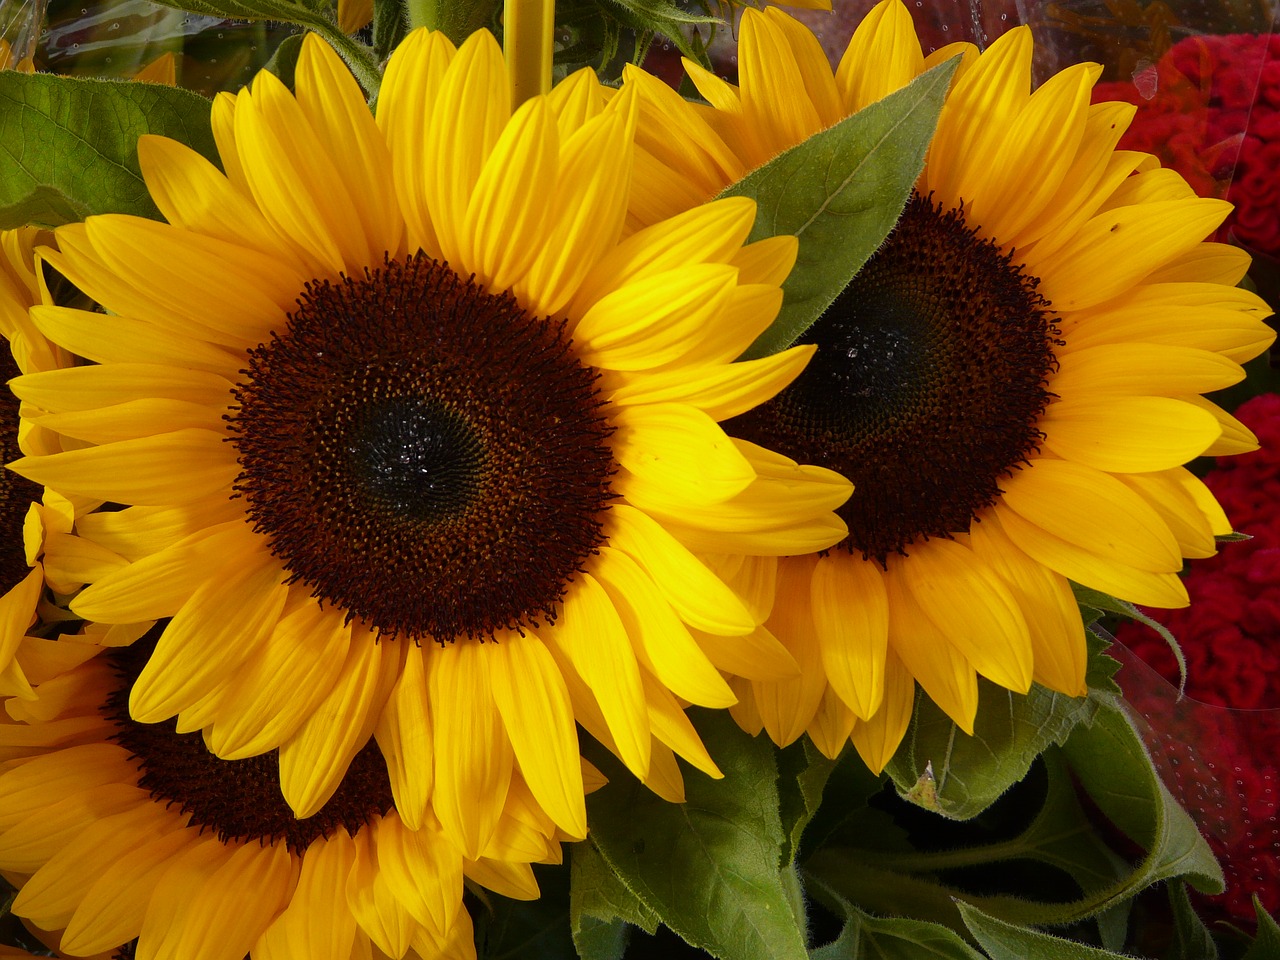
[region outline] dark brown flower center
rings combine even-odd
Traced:
[[[0,594],[10,590],[25,578],[30,570],[26,559],[23,534],[24,521],[32,502],[38,502],[42,496],[42,486],[4,468],[0,473]],[[7,387],[0,388],[0,446],[1,466],[22,456],[18,443],[19,401]],[[0,381],[6,383],[20,374],[8,343],[0,339]]]
[[[730,422],[730,432],[796,458],[840,471],[855,484],[853,495],[839,512],[851,531],[842,546],[883,564],[890,553],[906,554],[910,544],[967,531],[976,514],[1000,496],[1000,482],[1037,450],[1042,437],[1037,424],[1051,396],[1046,387],[1058,335],[1047,303],[1036,291],[1039,279],[1026,275],[1007,253],[966,226],[962,210],[945,210],[914,194],[891,236],[799,342],[819,344],[818,353],[801,376],[775,399]]]
[[[528,316],[510,295],[496,296],[426,256],[418,255],[355,278],[309,284],[283,334],[250,351],[231,426],[242,469],[236,488],[246,499],[248,516],[295,579],[309,585],[316,597],[376,626],[384,635],[449,641],[461,636],[482,638],[552,617],[570,581],[602,543],[601,519],[611,497],[608,480],[614,469],[595,371],[577,362],[561,324]]]
[[[149,656],[160,629],[154,629],[148,637],[107,654],[118,681],[104,707],[104,715],[117,726],[113,739],[128,751],[139,768],[138,782],[157,802],[173,806],[190,815],[190,824],[211,831],[222,841],[284,842],[294,852],[301,853],[312,843],[342,827],[351,835],[393,808],[393,799],[384,759],[372,740],[354,757],[336,793],[314,816],[298,821],[283,799],[279,778],[278,750],[242,760],[223,760],[210,753],[200,732],[176,733],[176,719],[156,724],[140,724],[130,717],[128,706],[129,692]]]

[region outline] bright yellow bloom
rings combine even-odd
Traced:
[[[1223,202],[1202,199],[1150,156],[1114,149],[1134,110],[1126,104],[1089,102],[1098,66],[1076,64],[1031,92],[1032,34],[1015,28],[983,53],[961,43],[924,57],[904,5],[885,0],[863,22],[834,73],[810,31],[776,9],[743,15],[737,88],[688,63],[689,74],[711,106],[690,105],[638,70],[627,77],[643,98],[633,222],[639,226],[703,201],[785,149],[905,85],[934,63],[964,54],[912,199],[893,235],[801,342],[821,345],[816,359],[784,394],[728,425],[731,432],[848,475],[856,491],[842,511],[851,535],[830,553],[786,558],[777,565],[777,601],[767,625],[801,665],[797,679],[733,681],[738,722],[785,745],[806,730],[830,756],[850,737],[870,767],[879,771],[897,748],[911,713],[915,682],[965,730],[973,729],[979,674],[1013,691],[1027,691],[1033,681],[1072,696],[1085,693],[1085,636],[1070,580],[1140,604],[1173,607],[1188,602],[1177,574],[1185,557],[1207,557],[1231,526],[1206,488],[1180,465],[1197,455],[1239,452],[1255,445],[1248,431],[1200,395],[1241,379],[1240,365],[1271,343],[1265,302],[1236,286],[1249,262],[1237,249],[1203,242],[1228,211]]]
[[[66,593],[78,586],[46,552],[57,552],[70,533],[75,516],[97,505],[79,498],[74,502],[6,470],[0,477],[0,519],[4,548],[0,553],[0,683],[0,695],[31,695],[31,690],[13,657],[27,630],[33,625],[46,578],[55,591]],[[18,375],[70,367],[73,358],[45,338],[31,322],[28,312],[33,305],[49,302],[49,295],[39,274],[35,245],[51,241],[51,235],[30,227],[0,232],[0,331],[8,345],[0,348],[0,380],[7,381]],[[20,402],[6,388],[0,396],[0,462],[7,463],[21,454],[36,455],[61,451],[58,436],[20,417]],[[29,419],[43,412],[29,405],[21,414]]]
[[[740,598],[693,551],[782,555],[824,548],[846,532],[832,511],[849,493],[848,481],[728,437],[718,423],[771,397],[801,371],[811,347],[748,364],[730,363],[774,318],[796,247],[790,237],[744,247],[755,207],[742,199],[706,205],[623,238],[636,110],[632,96],[606,97],[589,71],[511,111],[505,65],[493,37],[480,32],[456,50],[441,34],[413,33],[388,64],[375,120],[336,54],[312,36],[302,45],[295,98],[269,73],[215,103],[212,117],[225,175],[181,144],[150,136],[140,142],[141,169],[168,224],[109,215],[61,228],[50,262],[112,315],[37,306],[35,324],[94,365],[18,379],[16,394],[50,412],[39,423],[77,441],[78,449],[20,460],[17,471],[57,489],[125,505],[80,519],[85,587],[71,609],[127,638],[167,621],[129,700],[134,718],[201,731],[217,756],[236,760],[279,748],[282,792],[299,818],[321,808],[371,734],[384,749],[399,817],[415,828],[436,817],[463,854],[474,858],[492,840],[513,781],[521,777],[553,822],[572,838],[587,832],[576,720],[665,797],[683,796],[676,754],[717,775],[682,706],[728,707],[736,699],[720,672],[769,656],[795,667],[759,625],[764,611]]]
[[[478,858],[464,859],[431,814],[414,830],[395,812],[385,764],[374,743],[358,753],[335,796],[310,819],[296,820],[281,799],[273,756],[223,762],[207,752],[200,733],[177,734],[172,723],[140,724],[127,717],[128,689],[145,656],[144,643],[111,651],[82,637],[54,641],[28,639],[17,654],[37,691],[31,701],[9,700],[0,730],[0,869],[19,889],[12,911],[56,940],[60,954],[81,957],[105,953],[137,938],[136,958],[203,960],[382,957],[475,958],[471,921],[462,901],[463,877],[520,900],[538,895],[528,860],[559,859],[559,844],[553,828],[517,775],[503,805],[494,839]]]

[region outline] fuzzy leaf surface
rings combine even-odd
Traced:
[[[182,142],[217,163],[217,153],[211,130],[209,101],[189,91],[156,84],[5,72],[0,72],[0,229],[10,229],[30,223],[50,228],[99,213],[125,213],[154,218],[159,216],[142,179],[137,159],[137,138],[144,133],[159,134]]]
[[[778,776],[773,747],[766,739],[747,736],[723,712],[694,711],[699,732],[725,777],[716,781],[694,771],[686,776],[686,803],[672,804],[658,798],[610,758],[593,759],[611,781],[588,800],[592,842],[626,889],[664,924],[688,942],[723,960],[805,960],[807,956],[801,918],[797,917],[781,872],[785,836],[779,814]]]
[[[1097,708],[1091,698],[1072,698],[1035,684],[1026,695],[1017,694],[979,678],[979,705],[972,737],[963,731],[923,693],[918,693],[916,706],[903,743],[886,770],[904,796],[914,788],[930,763],[936,783],[935,812],[963,821],[979,814],[1025,775],[1032,762],[1051,745],[1063,743],[1077,725],[1090,719]]]
[[[1008,923],[985,914],[969,904],[959,903],[958,908],[969,930],[992,960],[1026,960],[1031,957],[1041,960],[1132,960],[1131,956],[1100,949]]]

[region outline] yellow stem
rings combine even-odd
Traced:
[[[504,0],[504,45],[511,85],[513,109],[532,97],[548,93],[551,86],[555,0]]]

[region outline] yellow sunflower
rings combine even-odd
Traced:
[[[95,559],[72,611],[116,630],[113,643],[167,621],[129,699],[133,718],[200,731],[216,756],[236,760],[279,748],[282,791],[298,818],[322,808],[371,734],[384,749],[399,816],[415,828],[435,816],[468,857],[486,848],[517,775],[555,823],[573,838],[587,832],[575,719],[664,797],[682,796],[676,753],[711,775],[719,775],[682,709],[686,702],[725,708],[736,700],[720,671],[759,662],[796,666],[760,625],[765,611],[734,593],[692,550],[783,555],[828,547],[846,533],[832,510],[849,495],[847,480],[727,436],[718,423],[768,399],[796,376],[814,349],[807,346],[751,364],[730,363],[775,316],[796,246],[790,237],[744,246],[755,208],[745,200],[711,203],[623,237],[636,109],[631,94],[607,99],[589,71],[512,110],[502,53],[486,32],[455,49],[441,34],[414,32],[389,61],[374,118],[338,56],[313,36],[303,42],[294,96],[269,73],[214,103],[212,119],[225,174],[180,144],[151,136],[139,142],[140,161],[151,195],[169,223],[106,215],[60,229],[49,262],[113,315],[37,306],[34,324],[94,365],[19,378],[16,394],[49,413],[33,422],[77,441],[78,449],[20,460],[14,470],[57,489],[124,505],[80,519],[76,532]]]
[[[508,896],[527,899],[538,894],[528,861],[559,860],[559,843],[554,829],[517,774],[505,799],[494,836],[479,858],[464,859],[431,814],[414,830],[396,812],[386,765],[373,742],[358,753],[331,799],[309,819],[297,820],[282,799],[273,755],[226,762],[208,753],[199,732],[177,733],[173,722],[142,725],[128,716],[129,689],[146,659],[145,642],[113,650],[74,638],[55,641],[28,639],[17,653],[37,689],[34,701],[9,700],[0,732],[0,873],[19,890],[11,910],[53,938],[61,954],[81,957],[106,952],[137,939],[135,957],[228,960],[306,957],[310,960],[349,960],[353,957],[475,958],[471,921],[462,901],[464,877]]]
[[[26,631],[34,624],[46,578],[56,592],[70,593],[80,584],[69,564],[51,560],[47,549],[57,555],[60,543],[70,534],[76,514],[96,505],[79,499],[75,503],[6,469],[0,477],[0,592],[0,695],[30,695],[30,688],[13,658]],[[0,232],[0,331],[8,345],[0,348],[0,380],[7,382],[20,374],[53,370],[71,365],[73,358],[48,340],[32,324],[28,312],[33,305],[51,302],[41,276],[35,246],[52,241],[50,234],[28,227]],[[59,452],[59,437],[21,418],[19,401],[6,386],[0,394],[0,463],[6,463],[20,456]],[[38,415],[37,409],[23,412]]]
[[[783,150],[904,85],[936,62],[964,54],[915,191],[891,237],[801,341],[821,346],[805,373],[780,396],[726,425],[731,433],[849,476],[856,490],[841,512],[850,536],[828,552],[785,558],[777,566],[776,603],[767,625],[801,665],[800,677],[782,682],[733,680],[739,724],[786,744],[807,730],[821,750],[833,756],[848,738],[878,772],[900,744],[911,711],[916,683],[964,729],[971,731],[978,700],[977,674],[1020,693],[1036,682],[1073,697],[1085,693],[1086,638],[1070,581],[1144,605],[1175,607],[1188,602],[1178,575],[1184,557],[1207,557],[1231,526],[1206,488],[1180,465],[1196,456],[1250,450],[1255,440],[1238,422],[1199,395],[1241,379],[1240,365],[1272,342],[1264,301],[1235,287],[1249,264],[1242,251],[1202,241],[1227,214],[1226,203],[1197,198],[1182,180],[1146,155],[1114,149],[1134,110],[1126,104],[1089,102],[1098,66],[1076,64],[1031,91],[1032,38],[1028,28],[1013,29],[983,53],[959,43],[924,58],[904,5],[885,0],[863,21],[834,73],[810,31],[777,9],[743,14],[739,88],[687,63],[708,105],[691,105],[639,70],[627,77],[642,99],[633,221],[638,226],[700,202]],[[757,575],[761,563],[747,563],[738,575]]]

